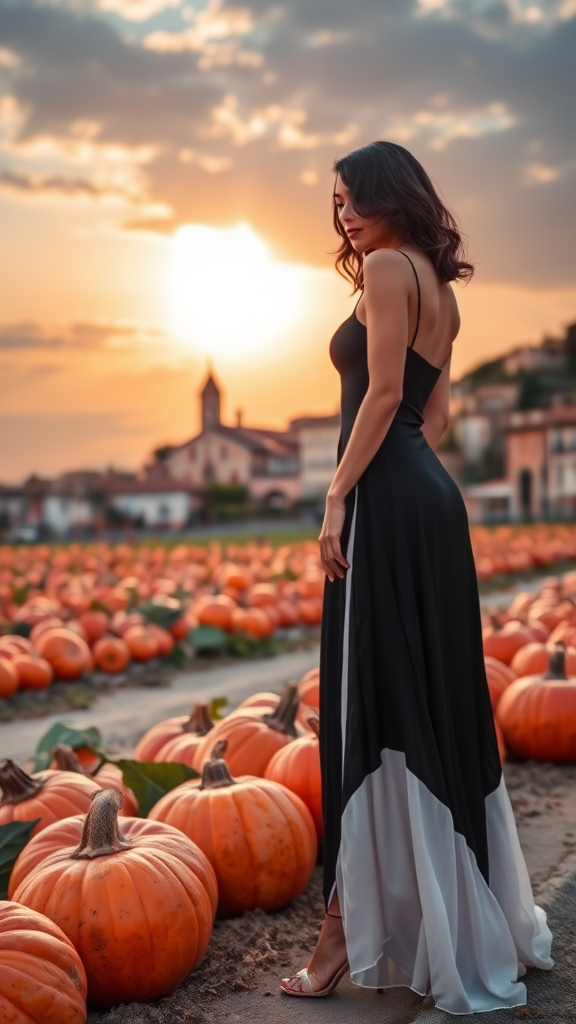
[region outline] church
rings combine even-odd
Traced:
[[[201,421],[200,433],[179,445],[166,447],[157,454],[156,462],[147,467],[147,479],[161,479],[182,485],[200,493],[212,482],[245,485],[252,499],[271,507],[286,508],[303,497],[312,499],[322,496],[334,472],[339,426],[339,416],[302,417],[290,421],[285,432],[243,425],[241,411],[237,410],[235,426],[223,424],[221,416],[221,391],[211,370],[200,391]],[[303,478],[303,462],[308,465],[310,480]],[[308,451],[312,452],[312,458],[305,459]]]

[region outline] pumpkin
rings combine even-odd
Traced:
[[[134,625],[142,625],[146,623],[142,614],[137,612],[128,613],[123,610],[118,610],[112,617],[110,623],[110,628],[112,632],[122,637],[128,628]]]
[[[203,595],[193,604],[193,612],[200,624],[228,630],[231,628],[232,613],[237,607],[237,602],[232,598],[223,594],[217,595]]]
[[[258,708],[246,708],[235,712],[220,721],[198,747],[193,766],[196,770],[200,771],[205,760],[210,757],[213,746],[218,740],[227,740],[227,763],[232,774],[263,776],[266,766],[275,752],[298,736],[295,720],[299,705],[299,699],[296,686],[288,685],[274,710],[261,712]]]
[[[149,814],[149,818],[173,825],[199,845],[214,868],[218,885],[218,915],[224,917],[257,908],[269,911],[282,907],[301,893],[308,883],[317,855],[316,830],[310,813],[301,799],[283,786],[269,780],[245,776],[234,779],[222,755],[227,747],[224,740],[215,745],[211,758],[205,761],[201,779],[184,783],[162,797]]]
[[[13,661],[0,656],[0,698],[6,699],[11,697],[19,689],[19,675]]]
[[[311,708],[315,709],[319,709],[320,697],[319,691],[320,687],[319,668],[313,668],[303,676],[298,685],[298,690],[300,698],[304,704]]]
[[[299,616],[302,622],[308,625],[316,625],[321,622],[322,614],[322,602],[320,598],[309,597],[300,599],[297,603],[297,608]]]
[[[264,773],[265,778],[281,784],[300,797],[306,805],[312,816],[316,829],[319,845],[322,841],[323,832],[322,793],[319,747],[318,739],[319,729],[318,719],[310,714],[311,732],[278,750],[269,761]]]
[[[130,649],[122,638],[110,635],[108,636],[103,636],[94,643],[92,650],[95,666],[103,671],[113,674],[123,671],[127,666],[131,659]]]
[[[158,639],[154,632],[145,624],[135,624],[123,631],[122,638],[128,646],[132,658],[139,661],[146,661],[150,660],[158,655],[159,651]]]
[[[50,616],[35,625],[31,630],[29,635],[29,639],[34,647],[35,646],[39,637],[48,629],[55,628],[63,628],[65,625],[64,621],[59,617],[55,616]]]
[[[13,664],[18,673],[20,689],[37,690],[42,690],[48,687],[52,681],[54,675],[53,668],[47,660],[34,654],[19,654],[13,659]]]
[[[110,619],[109,615],[102,611],[89,609],[79,614],[76,621],[80,623],[84,630],[87,638],[87,642],[91,645],[101,638],[108,630]]]
[[[158,653],[160,656],[164,656],[168,654],[173,650],[175,642],[174,638],[169,631],[154,623],[148,623],[147,627],[156,638],[158,645]]]
[[[78,635],[66,627],[54,627],[47,630],[39,636],[36,645],[38,654],[50,663],[57,679],[66,680],[76,679],[87,669],[91,662],[91,655],[87,643]]]
[[[123,1002],[142,1001],[168,995],[203,957],[210,938],[213,925],[216,887],[213,871],[201,851],[175,829],[127,817],[118,823],[117,813],[123,797],[116,789],[97,790],[86,818],[71,818],[52,827],[49,834],[35,848],[33,839],[23,851],[27,856],[25,874],[19,856],[14,869],[20,882],[12,892],[13,900],[45,914],[61,927],[80,955],[86,971],[89,1001],[102,1008]]]
[[[262,607],[255,606],[248,609],[236,608],[232,614],[231,619],[231,628],[233,632],[244,632],[255,639],[262,639],[270,635],[273,630],[273,626],[271,620]]]
[[[487,679],[491,703],[494,710],[502,694],[508,685],[516,679],[516,674],[511,667],[498,660],[490,655],[486,655],[484,659]]]
[[[253,694],[247,698],[235,709],[227,717],[236,716],[238,712],[242,712],[246,709],[261,709],[261,714],[266,710],[272,712],[277,708],[282,696],[278,694],[264,691]],[[309,718],[312,709],[300,701],[295,721],[304,732],[312,731],[309,724]]]
[[[176,761],[192,767],[197,749],[203,739],[213,727],[209,712],[209,705],[199,704],[193,707],[190,715],[172,718],[153,726],[141,739],[135,749],[134,758],[139,761]]]
[[[35,835],[50,824],[65,817],[87,811],[93,794],[100,789],[96,782],[82,775],[66,771],[48,770],[30,776],[11,760],[0,761],[0,788],[2,795],[0,802],[0,825],[15,821],[26,821],[40,819],[31,834]]]
[[[12,658],[18,653],[34,653],[34,648],[29,639],[13,634],[0,637],[0,653],[6,653]]]
[[[523,647],[514,655],[510,666],[514,671],[517,678],[545,672],[549,664],[549,660],[554,651],[554,644],[536,641]],[[568,647],[565,654],[566,662],[566,671],[571,675],[576,675],[576,648]]]
[[[86,1021],[86,975],[80,957],[62,930],[45,916],[16,903],[4,901],[0,903],[0,1020],[5,1024],[82,1024]]]
[[[492,625],[483,630],[483,640],[484,654],[492,656],[509,665],[514,655],[520,648],[536,639],[532,629],[518,620],[511,620],[500,627],[493,616]]]
[[[93,769],[89,770],[82,766],[73,748],[65,744],[59,744],[54,748],[53,755],[54,759],[53,764],[56,769],[78,773],[95,780],[101,788],[114,788],[121,792],[124,800],[121,813],[125,816],[138,816],[139,810],[138,802],[133,791],[124,785],[122,771],[118,766],[110,762],[97,763]]]
[[[557,644],[550,658],[547,672],[524,677],[516,680],[506,689],[499,702],[496,710],[497,720],[503,731],[507,746],[518,756],[542,761],[567,762],[576,760],[576,678],[567,676],[565,668],[565,650],[562,644]]]

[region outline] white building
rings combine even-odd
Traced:
[[[301,417],[290,421],[290,427],[298,434],[300,454],[300,476],[301,498],[324,500],[337,466],[337,449],[340,432],[340,415],[336,414],[331,416],[316,416]]]

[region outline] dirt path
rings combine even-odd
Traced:
[[[252,661],[240,661],[236,664],[194,672],[183,672],[175,676],[169,687],[155,688],[129,688],[104,696],[88,709],[77,711],[60,713],[39,719],[29,719],[0,724],[0,758],[10,757],[23,764],[32,755],[39,739],[55,721],[64,721],[79,728],[95,725],[100,729],[104,747],[110,754],[130,753],[134,745],[148,728],[164,718],[186,714],[194,702],[209,701],[216,697],[227,697],[232,708],[252,693],[261,690],[279,692],[286,682],[295,682],[307,671],[319,663],[319,647]]]

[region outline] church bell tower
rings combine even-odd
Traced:
[[[206,432],[221,425],[220,412],[220,390],[217,385],[211,369],[209,369],[208,377],[200,393],[201,405],[201,414],[202,432]]]

